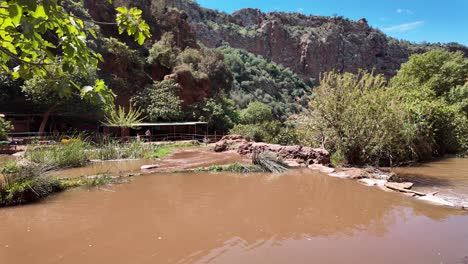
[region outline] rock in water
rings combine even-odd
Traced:
[[[399,190],[397,189],[407,189],[407,190],[411,189],[414,185],[414,183],[410,182],[404,182],[400,183],[396,182],[388,182],[384,185],[388,188],[393,189]]]
[[[161,167],[157,164],[152,164],[154,165],[144,165],[139,168],[142,170],[148,170],[157,168]]]

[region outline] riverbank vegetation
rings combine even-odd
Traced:
[[[85,139],[76,138],[66,140],[62,143],[42,146],[28,146],[24,156],[24,159],[30,162],[42,165],[46,170],[53,170],[74,167],[80,167],[85,165],[91,160],[100,160],[104,161],[109,160],[132,159],[144,159],[161,158],[170,154],[178,148],[196,146],[199,142],[185,142],[161,144],[151,144],[135,140],[125,143],[112,140],[105,140],[100,143],[94,143]]]
[[[0,140],[5,140],[7,137],[7,133],[13,128],[10,122],[6,121],[1,115],[0,118]]]
[[[413,55],[408,62],[404,64],[396,76],[388,82],[383,76],[365,72],[357,74],[329,72],[323,75],[310,103],[310,111],[303,115],[301,125],[298,130],[300,142],[307,145],[323,146],[333,152],[335,163],[389,165],[412,161],[419,161],[446,154],[462,153],[468,151],[468,116],[466,110],[467,95],[468,59],[464,58],[462,53],[453,53],[442,50],[435,50],[424,54]]]
[[[54,193],[60,192],[70,188],[86,186],[91,187],[121,182],[120,178],[103,175],[98,177],[83,177],[70,179],[46,176],[47,168],[41,164],[9,162],[0,169],[0,207],[16,205],[34,202],[44,198]]]
[[[125,127],[144,121],[158,122],[195,121],[207,121],[210,132],[240,134],[251,140],[287,145],[298,144],[326,148],[332,152],[333,163],[388,165],[424,160],[441,155],[466,152],[468,148],[467,123],[468,101],[467,60],[462,53],[437,50],[414,55],[391,80],[379,75],[353,69],[354,74],[335,71],[323,73],[320,80],[298,75],[290,69],[263,57],[221,42],[208,48],[199,42],[186,13],[164,2],[154,1],[152,16],[133,7],[127,8],[110,6],[111,1],[95,5],[103,17],[113,17],[117,14],[117,25],[107,24],[101,28],[99,23],[87,23],[95,20],[81,1],[69,0],[63,2],[45,1],[32,6],[14,1],[5,3],[4,14],[9,20],[0,30],[12,39],[10,44],[3,43],[4,68],[7,73],[0,76],[0,111],[32,115],[31,127],[41,132],[63,130],[73,127],[96,127],[100,122]],[[105,142],[98,145],[82,142],[75,142],[71,144],[29,148],[26,154],[27,159],[51,169],[80,166],[92,159],[106,160],[163,157],[172,151],[170,147],[146,145],[135,142],[124,144]],[[42,27],[35,38],[26,34],[21,29],[32,24],[36,20],[41,21],[36,27],[52,22],[53,27],[45,31]],[[0,117],[0,141],[12,127]],[[64,43],[49,43],[48,38],[64,39]],[[31,40],[31,47],[22,45],[21,39]],[[75,22],[76,29],[68,29],[70,18]],[[130,34],[134,39],[120,36],[117,32]],[[137,1],[134,5],[141,7],[146,5]],[[150,18],[147,25],[143,17]],[[50,13],[56,7],[58,13]],[[113,103],[127,107],[116,107]]]

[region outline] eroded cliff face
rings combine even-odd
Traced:
[[[381,32],[369,27],[365,20],[355,22],[345,19],[282,13],[270,13],[266,14],[256,9],[243,9],[229,15],[202,8],[193,2],[185,1],[174,1],[173,5],[187,13],[198,39],[208,47],[215,47],[225,42],[236,48],[242,48],[290,68],[304,78],[318,78],[321,72],[333,70],[355,72],[359,69],[373,70],[388,76],[394,75],[402,63],[407,60],[412,51],[402,46],[399,42],[389,38]]]
[[[365,19],[361,19],[357,22],[338,17],[307,16],[295,13],[281,13],[275,12],[266,14],[257,9],[242,9],[230,15],[201,7],[192,1],[182,0],[174,0],[169,4],[187,13],[189,21],[197,35],[197,39],[207,46],[212,48],[227,42],[230,46],[247,50],[290,68],[298,74],[305,78],[318,78],[321,72],[336,70],[344,72],[356,72],[360,69],[373,70],[377,73],[382,73],[388,77],[395,75],[401,64],[406,61],[412,53],[426,51],[428,47],[402,42],[389,37],[380,31],[370,27]]]

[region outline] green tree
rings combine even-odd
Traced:
[[[464,85],[468,78],[468,60],[462,52],[451,52],[441,49],[437,49],[421,54],[415,54],[410,57],[409,61],[403,64],[395,77],[391,81],[392,85],[400,88],[400,89],[404,88],[416,90],[427,89],[427,93],[434,93],[435,96],[441,96],[447,94],[452,88]]]
[[[181,88],[174,80],[165,80],[160,82],[156,82],[152,85],[147,86],[139,93],[132,97],[134,104],[139,107],[148,118],[152,121],[172,121],[179,120],[183,114],[181,105],[182,101],[178,98],[177,91]]]
[[[204,101],[192,106],[192,118],[195,118],[203,122],[208,122],[210,130],[220,132],[226,132],[230,130],[235,124],[239,122],[239,112],[236,105],[232,100],[222,97],[218,101],[212,98],[203,100]]]
[[[429,137],[433,140],[431,148],[434,155],[441,155],[447,153],[454,153],[468,151],[468,114],[467,110],[468,96],[467,86],[468,74],[468,59],[464,57],[461,52],[450,52],[438,49],[421,54],[412,55],[407,63],[403,64],[400,70],[397,74],[391,81],[392,88],[404,94],[405,103],[411,112],[414,120],[422,130],[427,131]]]
[[[46,78],[49,74],[48,68],[60,65],[61,69],[53,74],[64,74],[78,71],[85,76],[89,67],[96,69],[102,56],[91,49],[87,44],[87,33],[96,38],[96,33],[92,27],[88,27],[87,23],[95,24],[100,22],[92,21],[86,21],[64,8],[66,1],[50,0],[13,0],[9,1],[1,0],[0,5],[0,52],[1,66],[4,71],[10,73],[15,79],[20,78],[28,79],[35,76]],[[141,17],[142,11],[135,8],[116,7],[116,25],[120,34],[126,33],[133,36],[140,45],[150,36],[149,27]],[[80,87],[72,83],[74,87],[78,89],[83,98],[93,98],[97,97],[108,100],[113,98],[106,96],[110,94],[100,80],[96,80],[95,84],[88,84],[84,87]]]
[[[82,89],[101,89],[98,93],[101,96],[91,97],[96,101],[92,101],[93,104],[104,106],[105,98],[113,97],[113,93],[108,89],[105,86],[103,81],[97,79],[97,75],[93,67],[89,67],[86,75],[82,75],[80,70],[76,67],[74,71],[63,72],[63,69],[60,64],[53,64],[44,66],[48,72],[48,76],[37,75],[25,81],[21,88],[27,99],[39,107],[46,109],[39,129],[39,134],[44,132],[50,115],[55,111],[71,103],[72,102],[82,98],[83,94],[79,94],[75,87],[76,85],[85,87]],[[85,85],[89,83],[96,83],[95,88]]]
[[[266,122],[271,121],[273,120],[272,109],[267,105],[263,103],[259,102],[251,102],[247,107],[247,108],[242,110],[240,114],[240,119],[241,123],[246,124],[258,124]]]

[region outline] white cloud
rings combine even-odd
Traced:
[[[402,13],[410,15],[413,14],[413,11],[409,9],[402,9],[400,8],[396,10],[397,13],[402,14]]]
[[[402,24],[384,28],[382,28],[383,31],[388,32],[403,32],[411,30],[421,26],[426,22],[423,21],[417,21],[413,22]]]
[[[297,12],[301,12],[300,13],[304,11],[304,8],[299,8],[298,7]]]

